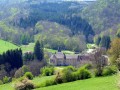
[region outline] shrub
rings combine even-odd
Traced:
[[[43,76],[50,76],[54,74],[54,67],[45,67],[41,69],[41,72]]]
[[[3,78],[3,83],[6,84],[4,83],[8,83],[10,78],[6,76]]]
[[[33,78],[33,74],[30,72],[26,72],[24,76],[29,79],[32,80]]]
[[[91,74],[90,71],[84,68],[80,68],[78,71],[78,79],[82,80],[80,79],[86,79],[91,78]]]
[[[35,88],[39,88],[48,86],[55,85],[57,84],[55,80],[55,78],[51,78],[53,79],[47,80],[43,82],[38,85],[35,86]]]
[[[34,89],[34,85],[31,81],[26,78],[20,82],[16,83],[15,86],[15,90],[29,90]]]
[[[78,80],[78,74],[79,76],[78,72],[73,72],[72,75],[73,82],[74,81]]]
[[[76,68],[72,66],[67,66],[66,68],[67,70],[76,71]]]
[[[33,60],[34,61],[30,61],[28,65],[28,66],[30,70],[30,73],[31,71],[34,76],[38,76],[40,73],[40,69],[44,67],[42,66],[46,66],[44,65],[46,64],[44,60],[43,61]]]
[[[16,77],[14,78],[19,78],[23,76],[25,73],[29,71],[29,68],[25,65],[23,66],[16,71],[14,76]]]
[[[57,85],[56,84],[58,83],[55,82],[55,78],[54,78],[50,80],[46,80],[45,82],[45,86]]]
[[[97,77],[102,76],[103,69],[95,69],[94,72],[95,76]]]
[[[117,73],[117,71],[118,71],[116,66],[108,66],[104,68],[102,74],[104,76],[112,75],[113,74]]]
[[[92,67],[92,65],[90,64],[86,64],[83,66],[82,67],[86,69],[91,69]]]
[[[55,78],[55,82],[59,84],[62,83],[63,83],[62,74],[61,76],[60,72],[58,72]]]
[[[72,72],[71,69],[67,68],[68,69],[64,69],[62,72],[62,76],[63,82],[69,82],[73,81],[72,74],[73,70]]]
[[[4,84],[3,83],[1,79],[0,81],[0,85]]]

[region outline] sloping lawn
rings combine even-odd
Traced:
[[[29,45],[22,45],[21,48],[23,52],[24,53],[28,51],[32,51],[33,53],[35,43],[29,43]],[[56,50],[46,48],[44,48],[44,49],[45,52],[49,52],[54,53],[58,51]],[[63,50],[63,53],[68,54],[74,54],[74,52],[66,50]]]
[[[46,76],[44,77],[35,77],[32,81],[35,85],[39,85],[41,83],[45,81],[53,78],[55,76]],[[0,85],[0,90],[14,90],[14,86],[15,82],[11,82],[13,83],[3,84],[5,85]]]
[[[0,54],[2,54],[2,53],[7,51],[8,50],[19,48],[19,47],[11,43],[0,39]]]
[[[47,87],[35,89],[36,90],[118,90],[116,84],[117,86],[117,77],[115,74],[114,76],[102,77],[94,78],[83,80],[81,80],[73,82],[61,84]],[[55,76],[50,76],[48,77],[37,77],[32,80],[34,84],[39,85],[40,83],[46,81],[44,80],[48,80],[54,77]],[[4,85],[0,85],[0,90],[14,90],[14,89],[13,87],[15,82],[11,83],[5,84]]]
[[[37,85],[39,85],[41,83],[45,82],[47,80],[51,80],[51,79],[55,77],[53,76],[45,76],[43,77],[37,77],[32,80],[33,83]]]
[[[102,77],[94,78],[83,80],[73,82],[61,84],[47,87],[36,89],[34,90],[118,90],[116,84],[117,86],[117,81],[116,76],[111,76],[107,77]]]

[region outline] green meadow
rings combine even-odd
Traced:
[[[68,83],[65,83],[51,86],[40,88],[34,89],[37,90],[118,90],[117,85],[117,76],[116,75],[105,77],[100,77],[83,80],[80,80]],[[47,77],[36,77],[31,81],[35,84],[38,85],[46,80],[48,80],[54,77],[55,76],[47,76],[49,77],[45,76]],[[3,85],[0,85],[0,90],[14,90],[14,82],[6,84]]]
[[[61,84],[47,87],[36,89],[34,90],[118,90],[117,85],[117,81],[116,76],[110,76],[106,77],[102,77],[94,78],[83,80],[81,80],[73,82]]]
[[[33,51],[34,49],[34,45],[36,44],[32,43],[28,44],[30,45],[22,45],[21,48],[23,52],[23,53],[29,51]],[[46,52],[49,52],[54,53],[58,51],[56,50],[46,48],[44,48],[45,53]],[[63,50],[63,53],[70,54],[74,54],[74,52],[66,50]]]
[[[19,47],[11,43],[0,39],[0,54],[8,50],[13,49],[19,48]]]

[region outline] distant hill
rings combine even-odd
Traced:
[[[92,29],[91,25],[84,19],[79,15],[83,8],[92,3],[90,2],[76,2],[72,1],[66,2],[41,2],[42,0],[17,0],[19,1],[11,0],[0,1],[0,38],[4,39],[2,40],[10,41],[18,45],[22,45],[20,44],[26,45],[29,43],[34,43],[36,39],[36,36],[40,37],[39,41],[41,38],[45,45],[43,45],[47,48],[56,49],[58,49],[58,47],[62,47],[62,49],[64,49],[74,51],[81,51],[86,48],[86,42],[92,43],[93,42],[94,32]],[[41,31],[42,25],[39,25],[38,22],[48,21],[50,23],[45,23],[45,25],[43,25],[45,29],[42,29],[42,33]],[[39,28],[37,27],[36,29],[37,24],[38,24]],[[57,26],[58,26],[60,30],[58,30]],[[43,0],[45,1],[47,1],[48,0]]]
[[[19,47],[11,43],[0,39],[0,54],[8,50],[19,48]]]
[[[118,27],[119,29],[120,19],[120,0],[97,0],[97,1],[87,7],[83,9],[82,13],[80,13],[82,17],[83,18],[87,20],[90,24],[90,26],[91,24],[93,29],[96,33],[97,34],[98,34],[105,31],[105,30],[114,29],[112,30],[117,30]]]

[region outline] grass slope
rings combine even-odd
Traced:
[[[77,81],[63,84],[56,85],[42,88],[36,89],[34,90],[118,90],[116,85],[117,79],[116,81],[116,76],[108,76],[110,77],[106,77],[92,78],[90,79]]]
[[[32,43],[28,44],[30,45],[22,45],[21,48],[23,52],[24,53],[28,51],[33,51],[34,49],[34,45],[36,44]],[[57,50],[49,49],[45,48],[45,50],[44,48],[45,52],[49,52],[53,53],[57,52]],[[63,52],[67,54],[74,54],[74,52],[65,50]]]
[[[8,50],[13,49],[19,48],[19,47],[11,43],[0,39],[0,54]]]
[[[36,90],[118,90],[116,84],[117,86],[117,77],[115,74],[114,76],[102,77],[94,78],[83,80],[81,80],[73,82],[61,84],[47,87],[35,89]],[[37,77],[32,80],[34,84],[39,85],[40,83],[46,81],[44,80],[48,80],[54,77],[55,76],[49,76],[47,77]],[[11,83],[5,84],[4,85],[0,85],[0,90],[14,90],[14,84],[15,82]]]

